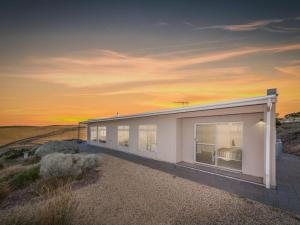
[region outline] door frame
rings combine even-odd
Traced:
[[[243,141],[244,137],[243,135],[244,125],[245,124],[241,121],[229,122],[225,122],[225,121],[223,122],[202,122],[194,123],[194,133],[193,137],[194,145],[194,152],[193,156],[194,160],[194,163],[203,165],[208,167],[219,168],[217,169],[227,170],[235,172],[239,172],[240,173],[242,172],[243,164],[243,154],[242,155],[242,166],[241,170],[235,169],[219,166],[217,164],[217,159],[215,159],[215,163],[213,164],[209,164],[201,162],[198,162],[196,159],[196,146],[197,148],[196,133],[197,125],[209,124],[213,124],[215,125],[225,123],[231,123],[229,124],[236,123],[240,123],[242,126],[242,136],[241,147],[243,153]],[[215,150],[216,152],[216,149]]]

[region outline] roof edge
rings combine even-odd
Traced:
[[[209,110],[214,109],[227,108],[244,106],[262,104],[266,104],[270,99],[272,103],[273,102],[276,102],[277,96],[278,95],[269,95],[265,96],[261,96],[252,98],[247,98],[221,102],[202,105],[196,105],[183,107],[164,110],[157,111],[147,112],[136,114],[132,114],[121,116],[110,117],[106,118],[102,118],[90,119],[86,121],[82,121],[81,123],[92,123],[108,121],[127,119],[153,116],[171,114],[188,112],[199,111]]]

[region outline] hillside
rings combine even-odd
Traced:
[[[277,130],[278,137],[282,139],[281,140],[283,145],[283,152],[293,154],[299,156],[300,156],[300,122],[295,122],[291,123],[280,123],[282,124],[278,125]]]
[[[7,145],[11,146],[29,144],[40,144],[52,140],[78,139],[78,130],[77,126],[71,125],[70,126],[66,125],[62,126],[57,125],[53,126],[20,126],[0,127],[0,148]],[[81,129],[80,138],[85,139],[85,129]]]

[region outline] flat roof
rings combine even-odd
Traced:
[[[245,106],[254,105],[265,104],[269,101],[274,102],[276,102],[276,95],[268,95],[266,96],[262,96],[250,98],[236,99],[238,100],[225,101],[216,103],[201,105],[196,105],[183,107],[164,110],[150,112],[146,112],[137,114],[122,115],[118,116],[104,118],[100,118],[90,119],[86,121],[82,121],[81,123],[92,123],[108,121],[127,119],[133,118],[137,118],[153,116],[170,114],[181,113],[189,112],[200,111],[215,109],[228,108]]]

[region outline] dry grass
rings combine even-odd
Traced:
[[[40,166],[38,165],[34,165],[30,166],[23,171],[13,176],[9,181],[10,185],[12,190],[20,189],[25,187],[34,182],[40,177],[39,174]]]
[[[5,216],[2,223],[4,225],[66,225],[73,224],[73,220],[76,209],[78,204],[73,197],[71,190],[69,186],[62,189],[51,194],[47,200],[34,204],[35,205],[28,204],[21,207],[17,207],[12,210],[8,213]]]
[[[36,165],[25,167],[20,165],[16,165],[4,169],[1,171],[0,182],[0,203],[1,203],[12,193],[16,190],[21,189],[29,185],[39,178],[39,167],[40,166]]]
[[[1,202],[9,195],[12,190],[9,180],[17,174],[23,172],[27,168],[21,165],[14,165],[0,170],[0,202]]]
[[[51,178],[43,179],[39,180],[36,184],[35,186],[35,190],[38,195],[43,196],[41,195],[46,195],[53,194],[54,192],[71,184],[72,180],[73,180],[72,177],[49,177]]]
[[[0,178],[9,177],[10,177],[25,170],[26,168],[26,167],[19,164],[11,166],[5,168],[1,170],[0,171]]]

